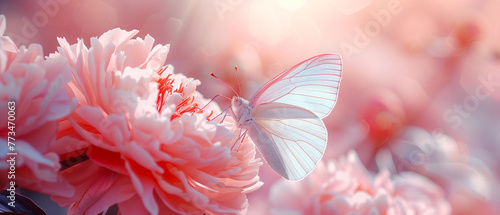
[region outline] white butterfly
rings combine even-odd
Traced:
[[[321,119],[329,115],[336,103],[341,79],[342,64],[341,57],[335,54],[326,54],[313,57],[285,71],[271,80],[258,90],[256,94],[248,101],[238,96],[234,96],[231,101],[232,115],[239,128],[246,130],[253,141],[269,165],[278,173],[285,178],[291,180],[300,180],[306,177],[315,167],[325,152],[327,141],[327,129]]]

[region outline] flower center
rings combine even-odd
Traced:
[[[188,113],[194,114],[195,113],[201,113],[204,111],[200,109],[198,104],[194,102],[195,98],[195,95],[187,95],[184,89],[183,83],[180,85],[178,89],[174,89],[173,82],[174,84],[174,79],[172,78],[170,73],[167,77],[158,79],[156,82],[158,83],[158,87],[159,91],[156,103],[158,112],[162,112],[161,111],[165,103],[165,98],[166,98],[174,93],[177,93],[182,96],[182,100],[176,107],[175,111],[171,116],[171,120],[175,119],[179,117],[183,114]],[[168,66],[158,71],[159,76],[161,77],[163,72],[168,68]]]

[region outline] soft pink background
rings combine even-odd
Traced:
[[[222,79],[235,86],[234,66],[238,67],[243,97],[249,99],[258,88],[275,75],[303,60],[321,53],[340,53],[344,60],[344,73],[338,103],[331,115],[324,119],[329,131],[329,140],[325,159],[333,159],[346,154],[349,149],[355,149],[368,170],[378,172],[376,155],[385,152],[392,156],[396,172],[407,170],[415,171],[430,178],[448,193],[450,204],[463,206],[453,214],[475,214],[478,206],[497,208],[499,196],[498,181],[500,174],[500,160],[497,155],[500,151],[499,114],[500,85],[487,86],[488,79],[495,83],[500,80],[500,31],[498,26],[500,2],[496,0],[424,0],[420,1],[402,0],[355,0],[351,1],[333,0],[316,1],[308,0],[211,0],[207,1],[119,0],[18,0],[14,1],[0,1],[0,14],[5,14],[7,21],[6,33],[18,44],[42,43],[46,55],[55,51],[57,46],[56,37],[65,37],[71,44],[81,37],[88,44],[90,38],[117,27],[128,30],[137,29],[140,37],[150,34],[159,44],[171,44],[167,62],[175,67],[175,72],[198,79],[203,83],[198,89],[207,99],[217,94],[232,96],[232,92],[210,77],[210,71],[215,73]],[[265,164],[259,172],[265,186],[250,195],[249,214],[265,214],[269,212],[268,193],[272,184],[281,178]],[[418,135],[428,135],[440,131],[456,140],[447,149],[438,141],[432,143],[432,150],[420,147]],[[451,193],[461,193],[466,199],[453,199]],[[223,109],[229,103],[221,98],[219,104]],[[41,197],[34,200],[43,205],[47,198]],[[479,204],[462,204],[476,199]],[[410,161],[410,167],[400,167],[406,161]]]

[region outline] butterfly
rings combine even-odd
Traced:
[[[283,72],[262,86],[249,101],[235,95],[231,101],[231,114],[240,129],[245,131],[243,135],[248,134],[268,164],[285,179],[292,180],[300,180],[306,177],[315,167],[325,152],[328,137],[326,128],[322,119],[329,115],[337,102],[342,70],[342,61],[340,56],[336,54],[323,54],[308,59]]]

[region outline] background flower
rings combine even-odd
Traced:
[[[0,121],[0,158],[5,161],[15,157],[15,185],[22,188],[47,194],[61,196],[72,196],[73,188],[56,174],[61,167],[57,154],[49,150],[54,143],[58,129],[58,120],[67,116],[73,109],[75,104],[64,90],[71,77],[71,70],[65,59],[56,59],[44,60],[42,48],[40,44],[32,44],[27,47],[23,46],[18,48],[9,37],[3,36],[6,25],[5,17],[0,14],[0,113],[2,117]],[[4,176],[0,178],[0,185],[5,188],[12,180],[7,177],[10,167],[9,162],[0,162],[0,172]],[[8,124],[8,118],[9,106],[14,106],[15,119],[11,125]],[[19,153],[14,156],[7,155],[8,151]],[[11,151],[9,146],[14,146],[15,151]],[[7,145],[11,141],[16,145]],[[14,105],[7,104],[14,101]],[[14,132],[9,135],[8,132]],[[8,139],[9,136],[14,139]]]
[[[497,204],[490,204],[494,202],[498,202],[497,198],[499,189],[498,182],[492,171],[490,164],[478,158],[474,150],[468,150],[466,145],[455,140],[441,133],[435,132],[431,133],[420,128],[416,127],[406,127],[399,133],[389,149],[385,151],[380,151],[377,156],[380,167],[390,169],[394,172],[414,171],[427,177],[442,187],[448,200],[452,206],[453,214],[492,214],[499,209]]]
[[[299,182],[279,181],[272,185],[270,196],[271,210],[272,214],[391,214],[450,214],[450,207],[444,196],[443,190],[426,178],[414,173],[409,172],[391,177],[388,171],[384,170],[374,176],[365,169],[354,151],[350,151],[346,157],[342,157],[335,161],[320,164],[309,177]]]

